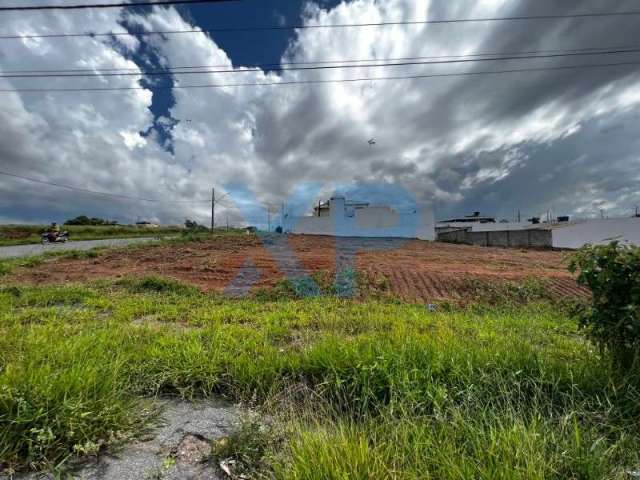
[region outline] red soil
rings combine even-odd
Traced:
[[[342,268],[349,257],[353,258],[357,269],[371,274],[373,278],[383,276],[388,279],[392,292],[407,300],[415,300],[427,302],[439,299],[458,299],[464,297],[466,278],[497,281],[506,280],[516,281],[531,277],[548,280],[553,292],[560,296],[573,296],[585,294],[566,268],[565,252],[491,248],[418,241],[351,239],[299,235],[262,241],[254,236],[232,236],[215,238],[207,241],[111,250],[94,259],[78,260],[59,260],[55,263],[17,271],[7,280],[26,283],[41,282],[52,283],[85,281],[100,278],[116,278],[127,276],[162,275],[192,284],[206,291],[233,291],[234,285],[243,285],[243,280],[253,279],[253,287],[269,287],[285,276],[322,271],[335,271],[337,262]]]

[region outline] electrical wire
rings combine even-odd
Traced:
[[[429,25],[484,22],[537,20],[595,18],[640,16],[640,10],[635,11],[611,12],[595,12],[576,14],[544,15],[529,15],[509,17],[493,17],[431,20],[397,21],[339,24],[301,24],[281,26],[229,27],[200,28],[177,30],[149,31],[117,32],[99,32],[37,34],[29,35],[0,35],[0,39],[47,38],[90,37],[117,36],[137,36],[203,33],[224,33],[270,31],[285,31],[311,29],[355,28],[409,25]],[[5,7],[3,8],[20,9],[29,7]],[[234,1],[232,0],[208,0],[212,1]],[[137,4],[133,3],[126,6],[134,6]],[[151,2],[141,2],[147,5]],[[179,3],[176,1],[168,3]],[[0,7],[0,12],[4,11]]]
[[[193,201],[169,201],[119,194],[97,191],[74,186],[66,185],[54,182],[47,181],[3,171],[0,171],[0,175],[19,179],[31,182],[76,191],[96,195],[132,200],[155,203],[187,204],[200,203],[210,203],[210,200],[202,201],[197,200]]]
[[[59,92],[93,92],[151,90],[155,91],[179,89],[198,89],[244,87],[279,86],[346,83],[420,79],[473,76],[494,75],[517,73],[572,70],[596,68],[607,68],[640,65],[640,61],[629,61],[612,63],[596,64],[566,65],[561,66],[545,67],[519,68],[500,70],[467,72],[396,76],[351,78],[347,79],[326,79],[267,82],[187,85],[132,87],[97,87],[75,88],[34,88],[0,89],[0,93],[36,93]]]
[[[103,3],[64,5],[47,5],[25,6],[10,6],[0,7],[0,12],[23,11],[67,10],[90,9],[117,8],[127,8],[147,6],[182,5],[190,5],[210,3],[218,3],[235,1],[239,0],[160,0],[156,1],[139,1],[112,3]]]
[[[592,52],[596,53],[607,50],[625,50],[640,49],[640,44],[621,45],[602,47],[589,47],[569,49],[551,49],[509,52],[492,52],[465,54],[440,55],[408,57],[359,59],[303,61],[261,63],[252,65],[263,70],[268,70],[273,67],[292,65],[346,64],[368,62],[388,62],[422,60],[475,57],[490,57],[514,55],[532,55],[553,53]],[[139,74],[140,68],[130,68],[68,69],[10,70],[2,70],[1,74],[36,73],[79,73],[83,72],[99,74],[103,72],[126,72],[130,71]],[[176,66],[165,69],[167,70],[181,70],[230,67],[227,63],[216,65]]]
[[[368,64],[326,65],[283,67],[275,67],[270,70],[275,72],[328,70],[362,68],[408,66],[427,65],[475,63],[489,61],[502,61],[532,59],[544,59],[583,56],[623,54],[628,53],[639,53],[640,49],[629,49],[627,50],[613,50],[597,52],[581,52],[540,55],[505,56],[501,57],[446,60],[393,62]],[[203,70],[176,71],[172,69],[151,71],[116,73],[59,73],[37,74],[0,74],[0,78],[44,78],[95,77],[128,76],[162,76],[171,75],[239,73],[262,72],[261,68],[251,68],[247,69]]]

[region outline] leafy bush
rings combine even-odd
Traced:
[[[581,326],[603,353],[609,354],[616,367],[630,369],[637,360],[640,344],[640,248],[622,245],[616,242],[602,246],[586,246],[574,254],[569,268],[573,272],[579,271],[578,282],[590,289],[593,295],[591,305],[578,306],[575,313]]]

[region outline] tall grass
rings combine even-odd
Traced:
[[[0,290],[0,462],[12,467],[54,465],[137,434],[153,414],[142,401],[156,395],[179,395],[188,399],[216,395],[264,406],[285,433],[266,439],[254,459],[255,474],[284,479],[465,478],[621,478],[640,463],[637,449],[640,408],[637,377],[617,378],[596,355],[560,310],[540,302],[516,309],[429,312],[424,306],[376,301],[358,302],[332,297],[272,301],[252,299],[231,300],[204,294],[174,282],[147,279],[71,287],[13,287]]]

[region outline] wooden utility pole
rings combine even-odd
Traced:
[[[285,203],[283,202],[281,206],[281,219],[280,221],[283,234],[284,233],[286,229],[285,228]]]
[[[213,233],[215,226],[215,188],[213,188],[212,191],[212,198],[211,217],[211,230]]]

